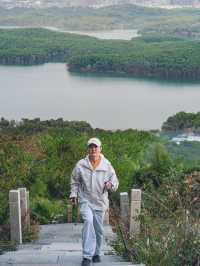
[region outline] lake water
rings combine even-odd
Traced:
[[[0,116],[9,119],[34,118],[39,117],[43,119],[57,118],[62,117],[66,120],[82,120],[90,123],[94,127],[109,129],[124,129],[128,128],[149,129],[159,129],[167,117],[181,111],[195,112],[200,111],[200,84],[172,83],[157,81],[152,81],[132,78],[112,77],[108,77],[71,74],[69,73],[65,64],[58,64],[52,63],[38,66],[25,67],[9,66],[0,66]]]

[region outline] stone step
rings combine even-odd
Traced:
[[[22,263],[18,264],[14,263],[15,264],[0,263],[0,266],[81,266],[81,262],[77,262],[79,263],[72,263],[74,264],[69,263],[63,264],[60,263],[56,264],[58,263],[48,264],[44,263],[40,264],[36,263],[32,264],[33,263],[29,264],[31,263],[25,264],[20,264]],[[146,266],[142,264],[128,264],[130,265],[124,264],[116,264],[118,265],[112,264],[100,264],[98,263],[99,266],[101,265],[102,266],[111,266],[109,265],[114,266]],[[92,263],[91,266],[96,266],[96,264]]]
[[[143,264],[133,264],[129,262],[127,263],[122,262],[118,263],[105,263],[101,262],[103,263],[98,263],[98,266],[146,266]],[[93,266],[95,266],[97,265],[93,263]]]
[[[3,264],[9,265],[13,265],[18,264],[23,266],[26,265],[32,265],[30,264],[38,265],[43,264],[48,265],[46,264],[55,265],[62,265],[73,266],[80,265],[80,263],[82,259],[82,253],[72,252],[70,255],[69,251],[67,254],[62,252],[56,253],[58,252],[51,253],[47,252],[37,253],[34,252],[32,253],[8,252],[0,257],[0,266],[5,265]],[[126,266],[133,265],[129,262],[123,261],[122,258],[116,255],[103,255],[102,258],[102,262],[97,264],[99,265],[97,266],[111,266],[109,265],[116,266]]]
[[[51,224],[49,225],[44,225],[40,226],[40,235],[39,239],[34,243],[37,244],[47,244],[59,242],[62,243],[71,242],[72,238],[74,243],[75,242],[80,242],[81,240],[81,236],[82,228],[83,224],[81,223],[76,224],[72,223],[70,224],[57,224],[56,226]],[[104,226],[105,239],[107,240],[111,240],[115,238],[116,236],[113,232],[111,226],[109,225],[105,225],[107,226]]]
[[[25,253],[33,251],[34,252],[40,252],[45,251],[43,252],[52,251],[71,252],[80,252],[82,251],[82,247],[81,243],[51,243],[53,244],[45,245],[29,245],[19,249],[18,252],[20,253],[27,252]],[[112,253],[114,252],[112,247],[105,243],[102,248],[102,252],[105,254],[106,253]]]
[[[102,266],[106,265],[104,266],[110,265],[114,265],[118,266],[125,265],[133,265],[142,266],[146,266],[143,264],[133,264],[132,262],[126,261],[122,261],[108,262],[101,260],[103,261],[97,264],[96,263],[92,263],[97,266]]]
[[[60,265],[65,266],[63,265],[70,266],[77,266],[81,264],[82,257],[72,256],[54,255],[56,254],[49,256],[30,256],[32,255],[26,256],[18,256],[16,253],[16,256],[9,257],[1,259],[0,266],[9,265],[13,265],[11,266],[18,265],[22,266],[29,265],[46,265],[44,266],[51,265]],[[105,255],[102,259],[102,262],[97,264],[100,266],[129,266],[133,265],[133,264],[129,262],[119,261],[113,261],[113,258],[105,258]],[[92,263],[93,266],[98,265],[93,263]],[[140,265],[141,266],[143,264],[138,264],[138,266]],[[117,259],[116,257],[115,260]]]
[[[57,225],[49,225],[41,226],[40,236],[38,240],[33,243],[20,245],[19,246],[17,251],[11,251],[4,254],[0,256],[0,266],[68,266],[81,266],[82,257],[82,253],[81,234],[82,224],[59,224]],[[102,262],[97,264],[92,263],[91,266],[145,266],[141,264],[134,265],[129,262],[124,261],[120,256],[115,255],[114,251],[110,245],[110,240],[114,239],[116,235],[112,232],[112,228],[109,226],[105,226],[105,239],[102,251]]]
[[[35,253],[36,252],[29,253],[11,252],[7,252],[7,253],[1,256],[0,257],[0,263],[14,264],[28,264],[26,263],[33,264],[55,264],[59,262],[62,262],[63,264],[68,263],[77,263],[81,261],[82,259],[82,253],[72,252],[71,255],[68,251],[68,253],[58,252],[50,252],[52,253],[47,252]],[[118,264],[123,263],[127,264],[129,263],[123,261],[121,257],[114,255],[105,255],[103,256],[102,257],[102,263],[105,264],[109,264],[114,263]]]

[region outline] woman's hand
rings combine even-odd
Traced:
[[[77,205],[78,201],[77,197],[72,197],[71,196],[70,201],[72,204],[73,205]]]
[[[112,182],[110,181],[108,181],[104,183],[104,186],[103,193],[107,190],[111,190],[113,186]]]

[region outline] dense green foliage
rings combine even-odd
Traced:
[[[170,41],[145,41],[141,38],[128,45],[124,45],[124,51],[113,48],[113,52],[110,54],[103,51],[94,54],[76,55],[69,60],[69,70],[74,71],[105,73],[111,73],[132,75],[135,76],[163,78],[170,79],[200,79],[200,61],[198,55],[200,51],[200,42],[178,41],[168,42]]]
[[[139,235],[128,236],[127,228],[122,225],[124,238],[126,242],[127,249],[124,247],[121,234],[118,239],[113,245],[119,253],[129,257],[133,263],[143,263],[150,266],[176,266],[180,265],[187,266],[197,266],[200,258],[199,253],[200,244],[199,229],[199,222],[200,214],[199,210],[200,204],[199,196],[200,190],[199,184],[200,180],[200,172],[193,171],[188,174],[182,162],[176,160],[172,160],[166,149],[162,145],[158,144],[154,148],[144,164],[133,176],[132,181],[133,186],[142,188],[142,210],[139,219],[141,223],[141,231]]]
[[[173,148],[171,143],[166,145],[162,138],[158,137],[154,133],[134,130],[112,131],[91,128],[86,122],[64,121],[62,119],[42,121],[38,118],[32,120],[24,119],[19,122],[11,121],[1,118],[0,126],[0,224],[6,224],[8,220],[8,190],[20,187],[26,187],[30,192],[32,218],[42,223],[64,222],[66,218],[67,201],[70,188],[70,176],[75,163],[87,153],[86,141],[92,136],[98,136],[102,141],[104,155],[112,162],[120,181],[119,191],[112,196],[117,201],[119,192],[129,191],[133,187],[142,189],[143,193],[142,199],[141,228],[141,234],[133,238],[125,234],[129,253],[125,252],[121,239],[114,244],[117,251],[128,256],[135,262],[142,262],[150,266],[158,266],[195,265],[199,258],[198,252],[200,243],[196,226],[200,216],[199,210],[200,206],[199,193],[200,172],[194,172],[194,169],[199,169],[199,155],[187,164],[187,157],[178,157],[183,151],[187,153],[183,146],[179,152],[175,143]],[[171,152],[167,152],[166,146]]]
[[[74,71],[110,73],[135,76],[163,78],[172,79],[189,79],[200,80],[200,41],[190,41],[172,37],[153,36],[149,36],[142,38],[138,38],[131,41],[109,40],[99,40],[95,38],[67,33],[60,33],[42,29],[17,29],[15,30],[0,30],[0,64],[11,64],[26,65],[39,64],[47,62],[68,62],[69,70]]]
[[[199,133],[200,131],[200,112],[196,113],[192,113],[180,112],[170,117],[164,122],[162,126],[162,130],[165,132],[185,132],[189,130],[193,132]]]
[[[167,143],[167,148],[172,158],[172,159],[179,158],[179,160],[184,162],[184,165],[187,165],[189,169],[190,168],[193,167],[199,170],[200,170],[200,159],[199,161],[200,155],[200,143],[198,142],[192,142],[184,141],[177,145],[171,142]]]
[[[73,168],[78,160],[86,155],[87,150],[86,145],[87,139],[92,136],[97,136],[103,141],[103,153],[109,158],[117,172],[120,180],[120,187],[119,191],[127,191],[130,178],[133,172],[139,168],[142,159],[145,151],[151,143],[158,139],[150,133],[141,131],[134,130],[118,131],[114,132],[97,129],[92,129],[87,123],[81,122],[70,122],[59,120],[41,121],[38,119],[31,120],[25,119],[19,123],[2,119],[0,126],[1,130],[0,141],[0,199],[1,203],[0,212],[0,224],[4,222],[8,219],[8,190],[20,187],[27,187],[30,191],[33,213],[36,218],[43,223],[54,220],[60,213],[63,218],[66,212],[60,200],[67,199],[69,195],[69,188],[70,176]]]
[[[141,29],[142,34],[165,34],[193,39],[199,39],[200,37],[200,27],[199,20],[200,10],[198,9],[194,9],[191,8],[187,9],[179,9],[181,10],[176,9],[169,11],[168,10],[168,14],[163,15],[158,19],[154,20],[154,18],[148,25],[148,23],[144,26],[142,30]]]

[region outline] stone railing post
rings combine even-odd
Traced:
[[[78,206],[77,211],[77,223],[80,223],[81,221],[80,207],[81,206]]]
[[[11,237],[11,241],[15,242],[17,244],[21,244],[22,242],[22,232],[21,221],[21,217],[20,198],[20,191],[18,190],[10,190],[9,195],[9,199],[10,217],[10,223]]]
[[[120,193],[120,217],[123,223],[127,225],[128,225],[129,219],[129,199],[128,194],[127,192],[124,192]]]
[[[27,225],[27,229],[30,230],[30,202],[29,195],[29,191],[26,191],[26,195],[27,205],[27,214],[26,218],[28,219],[26,219]]]
[[[30,223],[29,208],[28,210],[29,206],[28,207],[29,203],[28,202],[29,194],[26,190],[26,188],[20,188],[18,189],[20,193],[20,198],[21,214],[21,218],[22,228],[25,229],[29,229],[30,227]],[[28,194],[28,198],[27,196]]]
[[[104,218],[104,223],[105,225],[109,225],[109,206],[105,213]]]
[[[67,206],[67,221],[68,223],[72,223],[72,215],[73,207],[71,203],[69,202]]]
[[[130,235],[136,235],[140,233],[140,223],[138,219],[139,213],[140,215],[141,207],[141,190],[137,189],[132,189],[131,192],[131,199],[130,216]]]

